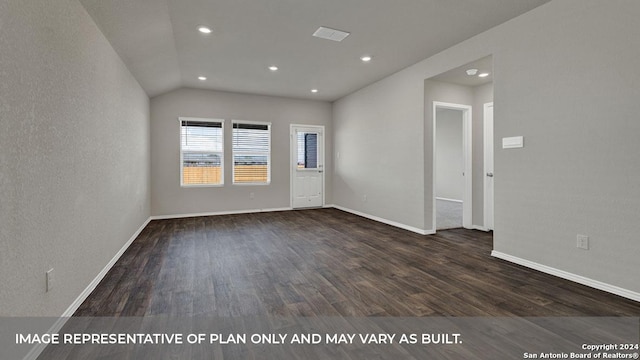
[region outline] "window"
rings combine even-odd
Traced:
[[[318,169],[318,133],[312,132],[303,132],[299,131],[297,134],[297,165],[298,169]]]
[[[191,118],[180,118],[181,132],[180,130],[181,140],[180,152],[181,172],[181,186],[213,186],[224,184],[223,167],[223,151],[224,147],[223,138],[223,126],[224,120]]]
[[[270,181],[270,123],[263,123],[239,121],[233,121],[233,184],[268,184]]]

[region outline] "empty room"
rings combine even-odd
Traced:
[[[299,0],[238,1],[230,0],[0,0],[0,345],[3,359],[388,359],[637,358],[640,328],[640,71],[640,2],[633,0],[478,0],[471,1]]]

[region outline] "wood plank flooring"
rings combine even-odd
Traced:
[[[640,316],[640,303],[541,273],[491,257],[492,237],[490,233],[461,229],[442,231],[433,236],[422,236],[334,209],[309,210],[190,218],[152,221],[134,242],[94,291],[76,312],[74,316],[134,316],[157,315],[184,316],[444,316]]]

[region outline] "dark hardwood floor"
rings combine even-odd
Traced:
[[[422,236],[333,209],[306,210],[152,221],[77,311],[74,316],[133,316],[156,315],[187,316],[241,316],[248,315],[307,316],[640,316],[639,303],[490,257],[492,235],[484,232],[461,229],[442,231],[433,236]]]

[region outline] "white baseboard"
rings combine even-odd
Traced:
[[[181,218],[207,216],[227,215],[236,214],[241,214],[265,212],[287,211],[294,210],[291,206],[284,208],[255,209],[232,211],[209,212],[199,213],[178,214],[166,215],[157,215],[151,216],[151,220],[157,220]],[[435,232],[431,230],[424,230],[382,218],[332,204],[326,204],[321,207],[324,208],[335,208],[341,210],[376,221],[424,235],[434,234]]]
[[[230,215],[235,214],[244,214],[253,213],[268,212],[287,211],[293,209],[290,207],[286,207],[284,208],[256,209],[241,210],[231,211],[208,212],[198,213],[174,214],[166,215],[157,215],[151,216],[151,220],[175,219],[179,218],[198,217],[207,216]]]
[[[428,235],[435,234],[435,231],[429,230],[425,230],[386,219],[354,210],[337,205],[333,205],[334,208],[347,212],[379,222],[396,227],[416,233],[423,235]]]
[[[130,238],[120,249],[105,266],[78,297],[67,309],[63,314],[62,317],[71,317],[79,307],[97,286],[128,248],[150,222],[152,218],[148,218]]]
[[[472,227],[471,228],[475,230],[481,230],[479,231],[489,232],[490,230],[483,226],[477,225],[472,225]]]
[[[629,290],[602,282],[568,272],[544,265],[524,259],[493,250],[491,254],[494,257],[533,269],[587,286],[607,292],[627,298],[636,301],[640,301],[640,293]]]
[[[463,203],[463,200],[454,199],[448,198],[437,197],[434,199],[439,200],[453,202],[459,203]]]
[[[73,302],[50,328],[47,333],[51,334],[59,332],[68,320],[93,291],[119,259],[149,223],[152,220],[150,216],[130,238],[96,276],[91,282]],[[23,359],[25,360],[36,360],[48,345],[46,344],[36,344]]]

